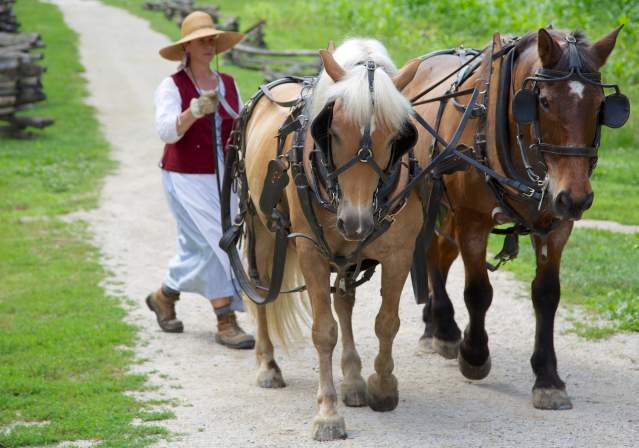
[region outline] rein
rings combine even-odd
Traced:
[[[419,115],[414,114],[415,120],[428,128],[444,146],[444,150],[424,168],[420,169],[412,150],[416,140],[416,131],[411,124],[408,135],[393,143],[391,158],[386,168],[381,167],[372,159],[371,118],[366,126],[356,155],[339,168],[333,166],[329,140],[325,140],[324,148],[317,124],[322,117],[329,123],[332,116],[332,104],[316,117],[310,128],[315,144],[310,154],[311,176],[304,169],[304,149],[309,123],[310,94],[316,79],[288,77],[263,86],[249,101],[234,125],[227,148],[226,166],[222,190],[222,225],[224,233],[219,246],[227,252],[239,286],[254,303],[263,304],[273,301],[279,294],[303,291],[305,286],[281,292],[288,240],[298,238],[310,240],[338,274],[332,290],[354,288],[371,279],[378,261],[363,259],[362,253],[365,248],[389,229],[415,187],[422,192],[419,196],[423,203],[424,215],[438,203],[439,196],[426,198],[424,182],[426,176],[435,175],[466,149],[456,147],[477,99],[478,91],[474,88],[467,110],[450,142],[445,142]],[[256,262],[252,223],[257,214],[250,200],[243,156],[246,127],[255,105],[264,96],[279,106],[291,108],[291,112],[279,130],[276,156],[269,164],[262,195],[259,202],[260,210],[267,216],[267,226],[275,235],[275,249],[269,287],[260,285]],[[325,238],[314,209],[315,204],[334,213],[341,197],[337,177],[357,163],[365,163],[379,175],[380,181],[374,200],[374,223],[372,232],[358,244],[353,252],[345,256],[333,254]],[[312,231],[312,235],[290,232],[289,216],[278,207],[284,190],[289,182],[289,168],[293,177],[302,211]],[[304,83],[299,98],[284,102],[277,102],[270,93],[271,88],[289,82]],[[237,247],[245,233],[248,241],[248,276],[245,270]],[[375,64],[367,60],[366,65],[371,103],[374,107],[373,93]],[[397,183],[401,168],[407,164],[401,159],[408,154],[409,179],[402,188]],[[232,191],[239,195],[239,212],[231,219],[230,204]],[[294,134],[291,148],[285,152],[285,141],[290,133]],[[328,198],[323,195],[322,188],[328,193]]]
[[[596,164],[602,124],[614,128],[622,126],[629,117],[629,101],[616,84],[602,84],[600,72],[589,73],[585,71],[574,36],[570,33],[566,38],[569,54],[569,72],[541,68],[525,79],[520,90],[515,92],[512,77],[516,58],[520,50],[518,38],[496,52],[494,46],[490,49],[491,61],[503,59],[497,95],[496,116],[496,146],[499,159],[504,170],[503,176],[490,167],[486,150],[486,134],[488,103],[488,94],[492,81],[492,63],[486,80],[483,100],[475,109],[474,117],[479,119],[475,139],[475,147],[470,156],[462,152],[455,152],[456,157],[475,168],[484,175],[487,184],[493,193],[499,206],[496,210],[507,214],[515,225],[507,229],[494,229],[493,233],[506,235],[503,250],[495,257],[500,261],[496,267],[489,265],[489,269],[494,270],[503,262],[516,257],[518,250],[517,235],[533,233],[544,236],[555,228],[560,221],[556,218],[543,228],[539,228],[519,214],[506,200],[513,199],[536,204],[536,209],[540,211],[548,184],[547,173],[540,175],[535,172],[528,159],[526,149],[566,156],[591,157],[591,173]],[[576,80],[602,88],[613,88],[616,92],[607,96],[601,106],[594,140],[592,146],[564,146],[543,142],[537,113],[538,83],[567,81]],[[473,105],[463,106],[455,103],[455,97],[467,95],[473,89],[457,90],[480,65],[486,47],[464,62],[465,52],[460,55],[463,63],[455,70],[436,82],[412,100],[417,100],[459,71],[460,76],[443,95],[416,102],[412,105],[441,101],[435,129],[428,129],[427,124],[416,120],[434,136],[433,150],[442,143],[438,138],[437,132],[440,118],[448,100],[453,100],[453,105],[462,113]],[[511,88],[513,93],[512,106],[517,134],[516,140],[527,177],[521,177],[515,168],[511,157],[508,122]],[[533,142],[526,148],[521,125],[532,125]],[[423,59],[444,54],[459,54],[461,50],[445,50],[425,55]],[[469,66],[478,57],[479,62]]]

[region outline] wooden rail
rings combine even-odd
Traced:
[[[53,119],[41,117],[22,117],[15,115],[20,111],[33,107],[33,104],[46,99],[41,79],[42,75],[47,68],[37,63],[44,57],[42,53],[32,51],[36,49],[43,48],[44,44],[41,37],[38,33],[18,33],[19,25],[12,11],[14,0],[0,0],[0,120],[8,124],[0,127],[0,135],[22,138],[33,136],[26,128],[31,127],[40,129],[53,124]]]

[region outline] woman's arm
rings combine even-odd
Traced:
[[[205,92],[199,97],[192,100],[190,107],[181,112],[181,104],[182,102],[179,91],[173,80],[169,77],[164,80],[157,89],[155,95],[156,119],[156,128],[161,139],[166,143],[176,143],[187,132],[197,119],[205,115],[214,113],[217,108],[218,103],[215,91]]]
[[[182,115],[187,113],[181,111],[181,100],[179,92],[172,78],[168,77],[162,81],[156,90],[154,98],[155,102],[155,121],[156,129],[161,140],[167,143],[176,143],[187,129],[182,129],[178,130],[178,119],[182,122]],[[185,116],[185,123],[189,121]],[[190,118],[194,121],[193,117]],[[189,126],[192,125],[192,121]]]
[[[176,124],[177,133],[180,137],[184,135],[189,128],[194,124],[197,119],[193,114],[190,107],[189,107],[177,117]]]

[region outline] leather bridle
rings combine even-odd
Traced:
[[[573,34],[566,34],[565,39],[568,46],[569,67],[567,72],[558,70],[543,68],[538,69],[534,75],[525,78],[520,89],[514,95],[512,101],[512,109],[516,124],[516,140],[527,175],[539,188],[546,184],[546,172],[541,176],[536,173],[528,159],[521,126],[530,125],[533,140],[528,149],[560,156],[581,157],[588,157],[591,161],[591,173],[596,165],[601,134],[601,124],[614,128],[622,126],[627,120],[629,116],[629,102],[626,96],[621,94],[617,84],[602,84],[600,72],[586,72],[577,44],[577,40]],[[560,145],[543,141],[538,111],[539,93],[538,83],[555,83],[569,81],[579,81],[601,88],[613,88],[615,93],[606,97],[600,107],[593,143],[588,146],[572,146]],[[518,49],[516,45],[507,56],[506,64],[512,75]]]
[[[311,134],[315,143],[311,155],[311,162],[316,184],[321,184],[326,195],[320,203],[333,211],[336,210],[342,195],[338,179],[340,175],[358,164],[362,163],[369,167],[379,176],[380,182],[375,192],[374,203],[374,216],[383,218],[378,212],[385,199],[396,184],[401,168],[401,159],[415,145],[417,138],[417,132],[413,125],[407,122],[404,129],[400,130],[398,136],[391,144],[391,155],[387,167],[381,167],[375,160],[373,154],[371,131],[374,112],[365,126],[355,155],[337,168],[334,161],[331,136],[329,132],[333,115],[334,102],[329,102],[315,118],[311,125]],[[374,78],[377,67],[375,61],[369,60],[361,64],[366,67],[371,107],[371,111],[374,111]]]

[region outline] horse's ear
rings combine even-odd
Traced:
[[[335,45],[333,41],[332,40],[328,42],[327,51],[331,53],[332,55],[335,51]]]
[[[499,49],[501,48],[502,44],[502,41],[501,36],[499,32],[495,32],[493,35],[492,40],[494,46],[496,47],[500,47]]]
[[[615,46],[617,37],[624,25],[622,24],[616,28],[611,32],[596,42],[591,46],[591,53],[595,63],[596,63],[599,68],[605,64],[607,59],[611,53]]]
[[[340,80],[344,77],[346,73],[342,67],[337,63],[333,57],[331,52],[324,49],[319,50],[320,56],[322,60],[324,68],[326,72],[331,78],[334,82],[338,82]]]
[[[554,67],[559,61],[562,54],[562,50],[558,43],[557,43],[546,29],[543,28],[538,31],[538,53],[543,67],[548,68]]]
[[[410,61],[396,74],[392,78],[392,80],[398,91],[402,91],[407,84],[413,79],[422,61],[418,58],[417,58]]]

